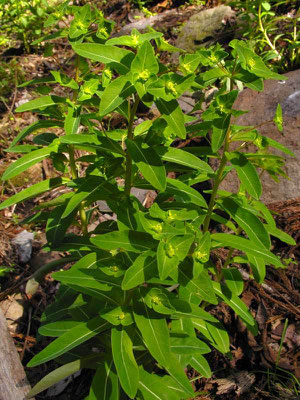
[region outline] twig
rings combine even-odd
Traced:
[[[28,313],[28,324],[26,334],[22,351],[20,355],[20,358],[22,362],[24,356],[28,341],[29,334],[30,332],[31,325],[32,307],[30,307]]]

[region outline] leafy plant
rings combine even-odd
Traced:
[[[4,48],[8,46],[12,46],[17,39],[22,41],[27,52],[30,53],[30,42],[41,35],[44,21],[47,17],[47,13],[53,12],[56,0],[45,0],[0,0],[0,19],[1,25],[0,46]]]
[[[230,5],[238,9],[239,20],[242,30],[242,35],[250,40],[254,50],[263,56],[264,61],[272,63],[281,71],[295,68],[300,63],[299,43],[299,30],[297,29],[300,19],[299,8],[296,3],[285,0],[280,1],[266,0],[235,0],[230,2]],[[281,12],[282,7],[285,11]]]
[[[69,253],[59,264],[74,262],[72,268],[53,273],[53,277],[61,283],[56,299],[44,312],[39,334],[57,338],[30,361],[29,366],[36,366],[54,359],[63,365],[42,379],[31,391],[28,398],[82,368],[94,369],[95,373],[87,399],[187,399],[196,396],[184,369],[194,368],[200,376],[211,377],[211,370],[205,356],[213,347],[226,355],[230,352],[228,335],[224,327],[208,310],[224,301],[238,316],[253,334],[257,333],[256,321],[239,296],[243,291],[243,280],[237,263],[248,264],[256,281],[264,281],[267,265],[284,266],[270,250],[270,235],[289,243],[295,243],[292,238],[277,228],[270,212],[260,200],[262,189],[257,167],[277,176],[280,158],[271,154],[268,148],[273,147],[291,154],[284,146],[260,134],[255,127],[240,127],[231,122],[231,118],[244,113],[233,108],[238,92],[234,87],[241,84],[259,91],[263,90],[263,79],[283,79],[280,75],[272,72],[244,41],[231,41],[232,53],[228,54],[218,45],[210,49],[202,49],[193,54],[182,52],[177,70],[171,69],[160,61],[160,50],[179,51],[162,39],[162,34],[153,30],[143,34],[134,29],[131,35],[109,38],[113,24],[88,5],[82,7],[70,6],[65,2],[47,24],[58,24],[60,14],[69,13],[74,16],[69,27],[58,30],[55,36],[67,36],[76,56],[74,76],[69,77],[55,70],[46,82],[62,85],[66,96],[45,95],[19,106],[17,112],[36,112],[44,117],[19,133],[10,146],[9,151],[22,150],[25,154],[7,168],[1,179],[8,180],[46,158],[51,159],[58,177],[45,180],[21,191],[0,204],[2,209],[62,186],[69,190],[57,198],[41,205],[26,222],[46,222],[47,245],[43,249]],[[192,114],[184,115],[177,100],[185,92],[208,88],[219,81],[219,89],[210,105],[199,119]],[[219,185],[231,169],[235,169],[240,180],[240,191],[234,194],[218,190]],[[206,137],[208,146],[180,149],[171,146],[175,138],[186,139],[187,135]],[[145,208],[131,192],[132,187],[156,191],[157,196],[151,207]],[[100,218],[96,201],[105,201],[117,219],[100,223],[91,230],[90,223]],[[154,119],[141,122],[137,117],[139,103],[149,107],[155,104],[161,115]],[[66,134],[40,133],[34,137],[32,146],[18,144],[30,134],[49,127],[63,127]],[[213,180],[208,203],[200,192],[191,187],[196,183]],[[116,114],[123,118],[126,129],[110,129],[110,120]],[[259,154],[240,152],[247,142],[259,147]],[[226,262],[216,261],[219,247],[229,249]],[[226,233],[211,233],[211,221],[222,224]],[[219,159],[219,167],[215,172],[207,161],[211,158]],[[68,231],[72,225],[80,226],[82,232],[77,235]],[[282,123],[279,106],[275,120],[280,128]],[[101,74],[93,72],[94,63],[101,64]],[[44,85],[46,79],[42,78],[27,83]],[[234,249],[245,254],[241,258],[234,257]],[[176,172],[176,180],[166,176],[169,171]],[[198,73],[203,66],[208,70],[204,73]],[[231,148],[236,141],[241,147]]]

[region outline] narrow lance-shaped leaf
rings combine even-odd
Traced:
[[[113,111],[118,107],[131,95],[135,92],[134,86],[129,80],[127,76],[122,75],[111,82],[105,89],[102,95],[99,109],[101,117],[102,117]]]
[[[110,324],[106,321],[99,317],[96,317],[91,320],[79,324],[75,327],[57,339],[52,342],[44,349],[39,353],[29,362],[28,366],[32,367],[39,365],[48,361],[56,358],[65,353],[84,342],[95,336],[99,333],[102,332],[108,328]]]
[[[283,268],[284,267],[280,260],[268,250],[264,248],[256,246],[253,242],[247,239],[237,236],[229,234],[218,233],[211,235],[211,239],[219,242],[222,246],[226,246],[234,248],[264,259],[267,263],[275,266]]]
[[[142,394],[144,400],[181,400],[184,398],[186,399],[190,397],[189,395],[181,396],[186,393],[181,389],[171,377],[166,375],[162,377],[156,374],[151,374],[143,369],[140,365],[139,377],[140,375],[139,390]],[[168,386],[166,379],[163,378],[169,378],[170,382]]]
[[[129,230],[122,230],[96,236],[90,239],[91,243],[97,246],[102,249],[109,250],[114,250],[120,248],[130,251],[137,252],[145,251],[155,247],[158,243],[149,234],[142,232],[133,231]]]
[[[64,126],[65,131],[67,135],[72,134],[77,134],[80,122],[80,107],[74,108],[76,107],[68,107],[68,110],[67,115],[65,119]]]
[[[266,268],[264,259],[259,257],[248,254],[247,256],[249,261],[250,265],[255,281],[261,284],[264,280],[266,273]]]
[[[145,149],[136,141],[126,140],[126,145],[129,152],[132,158],[136,164],[146,180],[153,185],[153,187],[159,190],[164,191],[166,187],[166,172],[164,167],[160,158],[157,154],[154,149],[150,148]]]
[[[66,178],[56,177],[58,178],[53,178],[42,181],[35,184],[31,186],[12,196],[0,204],[0,210],[15,204],[22,202],[31,198],[39,195],[59,186],[63,185],[70,180]]]
[[[40,129],[45,128],[53,127],[57,126],[62,127],[64,122],[52,120],[42,120],[36,122],[25,128],[16,136],[12,142],[10,147],[14,147],[18,142],[22,140],[30,134]]]
[[[143,283],[157,275],[158,271],[157,270],[157,263],[155,253],[150,250],[139,255],[132,265],[132,266],[127,269],[122,283],[122,289],[127,290],[131,289]]]
[[[167,183],[166,192],[177,196],[181,198],[186,202],[190,202],[201,207],[207,208],[207,205],[202,195],[194,189],[190,187],[184,183],[178,180],[167,178]]]
[[[231,307],[234,311],[247,325],[254,335],[257,331],[257,327],[256,322],[253,317],[246,305],[240,298],[232,294],[229,296],[227,295],[222,287],[219,283],[215,282],[213,282],[214,289],[217,295],[227,304]]]
[[[58,337],[67,332],[71,329],[78,325],[81,322],[77,321],[69,320],[65,320],[63,321],[58,321],[51,323],[43,325],[39,328],[39,334],[45,336],[54,337]]]
[[[136,55],[134,59],[131,64],[131,71],[134,73],[139,74],[144,72],[145,73],[149,75],[152,74],[156,74],[159,70],[159,66],[156,58],[154,52],[154,50],[149,41],[144,41],[141,46],[140,46]]]
[[[270,249],[271,244],[269,235],[263,224],[258,217],[248,210],[241,206],[231,198],[226,198],[220,201],[222,206],[225,210],[238,224],[246,233],[248,236],[256,245],[265,247],[266,249]]]
[[[66,98],[61,97],[53,95],[49,95],[51,96],[43,96],[39,98],[32,100],[21,105],[14,111],[18,112],[22,112],[29,111],[54,105],[57,104],[65,103],[66,102]]]
[[[223,267],[222,272],[224,276],[226,284],[229,289],[233,294],[238,296],[239,295],[243,292],[244,285],[242,276],[238,269],[233,267],[234,268],[224,268]]]
[[[71,270],[55,272],[53,275],[54,278],[66,284],[76,285],[80,285],[104,291],[110,291],[113,287],[118,289],[121,285],[121,278],[117,278],[112,275],[108,275],[104,273],[101,269],[69,269]]]
[[[86,400],[119,400],[120,391],[119,388],[119,382],[118,377],[116,373],[114,365],[113,360],[104,360],[98,367],[94,376],[90,389],[89,395]]]
[[[262,188],[261,183],[259,177],[255,168],[251,163],[242,153],[236,152],[232,152],[230,153],[226,152],[226,157],[231,163],[235,169],[241,182],[249,194],[256,199],[260,198],[262,192]]]
[[[29,392],[26,396],[26,399],[30,400],[31,399],[38,394],[71,375],[75,373],[81,369],[91,364],[92,361],[97,361],[98,355],[84,359],[78,360],[66,364],[52,371],[40,380]]]
[[[175,148],[156,147],[155,149],[157,154],[161,157],[163,161],[166,161],[189,167],[198,170],[202,172],[209,173],[213,174],[214,172],[210,166],[205,162],[201,160],[197,157],[183,150]]]
[[[47,221],[46,229],[46,233],[47,241],[54,246],[58,244],[62,241],[67,230],[71,224],[73,220],[75,212],[69,214],[68,217],[63,219],[63,214],[65,209],[65,205],[61,205],[52,210]]]
[[[102,186],[106,183],[104,179],[100,177],[96,176],[91,176],[86,179],[86,181],[78,190],[72,197],[64,209],[62,216],[62,218],[65,218],[77,208],[83,200],[85,200],[89,197],[93,195],[96,191],[100,190]]]
[[[6,180],[10,179],[31,167],[41,161],[47,157],[53,152],[57,152],[57,146],[51,146],[40,149],[25,155],[11,164],[5,171],[1,179]]]
[[[213,130],[212,135],[212,151],[215,152],[220,149],[220,148],[223,144],[224,141],[229,127],[231,115],[230,114],[224,117],[225,118],[216,119],[213,121],[212,130]]]
[[[205,357],[200,354],[195,354],[191,359],[190,363],[191,367],[204,377],[206,378],[210,378],[212,374],[210,367]]]
[[[113,358],[114,362],[122,388],[131,399],[134,399],[137,391],[139,380],[139,369],[133,354],[133,347],[132,342],[125,328],[123,327],[114,327],[111,331],[111,341]]]
[[[72,47],[75,52],[83,57],[106,64],[111,64],[119,73],[123,74],[129,72],[129,67],[130,63],[134,57],[134,55],[131,51],[123,49],[113,46],[95,43],[83,43],[79,44],[74,44]]]

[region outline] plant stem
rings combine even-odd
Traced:
[[[264,36],[266,41],[273,51],[277,54],[279,60],[280,58],[281,60],[281,56],[279,53],[276,49],[274,44],[271,41],[266,31],[263,26],[261,16],[261,9],[262,3],[261,1],[259,2],[258,13],[259,27]]]
[[[124,192],[126,196],[130,196],[132,173],[132,160],[131,156],[127,150],[126,155],[126,162],[125,181],[125,185]],[[127,137],[127,139],[132,140],[133,140],[134,135],[133,134],[133,125],[134,119],[138,105],[140,100],[138,96],[139,95],[136,95],[135,100],[130,112],[130,116],[128,124]]]
[[[215,201],[220,183],[222,182],[222,177],[227,161],[225,154],[228,150],[229,145],[230,127],[230,125],[227,131],[222,156],[220,164],[214,184],[212,192],[209,203],[207,214],[204,221],[203,226],[203,233],[206,233],[208,230],[213,210],[214,204],[215,206]]]

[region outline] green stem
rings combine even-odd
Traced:
[[[261,16],[261,11],[262,3],[261,1],[259,2],[258,13],[259,27],[264,36],[264,37],[266,41],[270,47],[277,55],[280,60],[281,58],[281,57],[279,53],[276,49],[274,44],[271,41],[268,35],[266,30],[264,29]]]
[[[203,233],[206,233],[208,230],[213,210],[217,193],[219,186],[222,181],[222,177],[227,161],[225,154],[228,150],[229,144],[230,131],[230,127],[229,127],[226,134],[224,147],[220,164],[214,184],[212,192],[209,203],[207,214],[204,221],[203,226]]]
[[[74,152],[74,146],[70,145],[69,148],[69,162],[71,173],[72,179],[77,179],[78,177],[78,173],[75,161]]]
[[[126,162],[125,181],[125,185],[124,192],[126,196],[130,195],[131,186],[132,174],[132,160],[131,156],[127,150],[126,155]],[[127,135],[127,139],[132,140],[134,136],[133,131],[133,127],[134,119],[140,99],[139,99],[138,95],[136,95],[135,100],[130,112],[130,116],[128,126]]]

